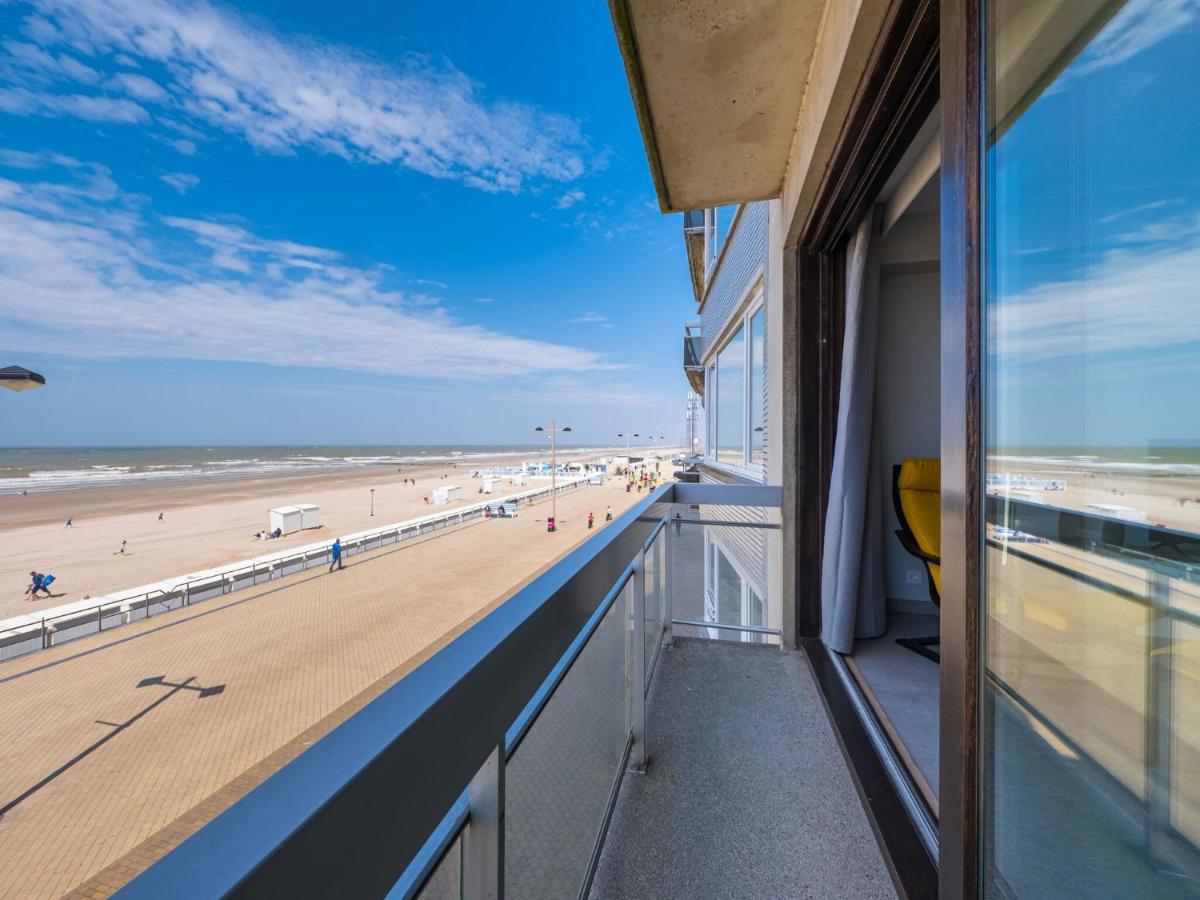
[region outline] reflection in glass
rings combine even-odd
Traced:
[[[743,328],[739,328],[735,335],[719,353],[717,361],[717,406],[716,410],[717,448],[717,461],[734,465],[744,465],[744,431],[745,377],[745,337]]]
[[[765,345],[764,334],[765,308],[761,308],[752,316],[750,324],[750,366],[749,389],[750,463],[760,465],[764,462],[765,415],[764,408]]]
[[[1198,572],[1187,558],[1200,525],[1200,320],[1195,287],[1200,271],[1200,53],[1200,13],[1189,4],[1043,0],[992,0],[987,4],[984,293],[986,344],[986,568],[983,822],[985,892],[996,897],[1165,896],[1200,890],[1200,755]]]

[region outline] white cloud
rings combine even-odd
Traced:
[[[494,302],[494,298],[488,297],[482,297],[478,298],[474,298],[473,302],[480,304],[489,304]]]
[[[168,96],[166,91],[156,82],[142,75],[134,73],[121,72],[115,75],[109,80],[109,84],[116,89],[129,94],[137,99],[150,102],[161,102],[166,100]]]
[[[566,192],[559,197],[555,204],[555,209],[567,209],[578,203],[583,201],[586,197],[585,191],[575,188]]]
[[[567,324],[595,324],[605,328],[609,328],[613,327],[611,323],[607,317],[594,312],[589,312],[580,316],[567,320]]]
[[[65,45],[97,64],[124,57],[166,72],[163,84],[123,81],[123,88],[144,102],[157,101],[150,84],[168,92],[173,112],[241,136],[257,149],[285,155],[306,148],[356,161],[401,166],[441,178],[452,178],[487,191],[518,191],[529,181],[570,181],[583,174],[588,147],[575,120],[524,104],[486,98],[482,87],[449,63],[411,54],[386,64],[353,50],[269,33],[230,11],[199,0],[184,4],[175,0],[31,0],[42,14],[28,18],[24,33],[42,43],[42,52]],[[66,114],[58,94],[42,89],[3,105],[10,113]],[[68,75],[42,59],[39,70],[71,81]],[[127,99],[96,96],[95,101],[124,101],[127,117],[138,107]]]
[[[198,185],[200,180],[196,175],[188,173],[168,173],[159,177],[162,181],[173,188],[182,195]]]
[[[1092,42],[1081,58],[1077,71],[1082,74],[1117,65],[1125,61],[1196,22],[1200,17],[1200,0],[1133,0],[1122,8]]]
[[[0,179],[0,295],[11,299],[0,307],[0,334],[8,347],[34,347],[91,359],[158,358],[244,362],[351,370],[453,380],[476,380],[616,369],[594,351],[519,337],[460,321],[389,284],[387,267],[355,265],[333,250],[254,234],[242,225],[194,218],[165,218],[157,235],[141,202],[122,196],[103,202],[92,197],[107,171],[76,162],[68,170],[82,185]],[[30,167],[31,158],[15,158]]]
[[[1003,297],[991,313],[992,350],[1010,361],[1062,361],[1109,353],[1158,353],[1200,341],[1200,319],[1195,306],[1195,273],[1200,270],[1200,243],[1193,234],[1186,239],[1110,250],[1095,263],[1070,277],[1042,283],[1019,294]]]
[[[425,279],[416,278],[410,279],[410,283],[427,286],[443,290],[448,289],[449,285],[440,281]]]
[[[135,124],[147,120],[149,116],[143,108],[127,99],[77,94],[58,94],[32,91],[19,87],[0,88],[0,111],[18,115],[73,116],[91,121]]]

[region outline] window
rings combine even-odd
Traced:
[[[706,245],[706,272],[710,271],[718,258],[731,230],[732,223],[738,209],[738,205],[729,205],[705,210]]]
[[[741,466],[744,462],[744,425],[746,348],[743,328],[739,328],[733,337],[720,352],[717,359],[717,434],[716,457],[719,462]]]
[[[706,534],[705,554],[706,576],[706,599],[705,616],[707,621],[728,625],[767,627],[767,601],[739,571],[728,552],[711,534]],[[707,633],[711,639],[735,639],[750,643],[766,642],[766,636],[760,633],[708,628]]]
[[[999,897],[1194,895],[1200,885],[1200,566],[1185,548],[1200,543],[1200,419],[1196,398],[1200,326],[1195,287],[1200,270],[1200,123],[1200,22],[1194,14],[1171,17],[1167,4],[994,0],[988,3],[983,252],[985,527],[980,537],[984,565],[981,835],[985,895]]]
[[[750,307],[752,311],[742,314],[739,325],[718,353],[715,362],[707,369],[708,401],[707,408],[709,441],[706,453],[707,458],[720,464],[739,468],[760,467],[765,463],[765,338],[765,311],[760,303]]]
[[[761,306],[750,319],[749,358],[749,424],[750,464],[761,466],[764,462],[765,417],[764,412],[765,361],[764,326],[765,311]]]

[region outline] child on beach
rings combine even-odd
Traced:
[[[127,541],[123,539],[118,550],[114,551],[113,555],[126,555]]]

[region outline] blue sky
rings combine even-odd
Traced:
[[[990,440],[1001,445],[1158,446],[1170,441],[1200,446],[1200,407],[1194,398],[1200,377],[1200,312],[1196,288],[1200,259],[1200,134],[1195,113],[1200,105],[1200,3],[1195,0],[1135,0],[1125,5],[990,149],[989,327],[991,356]],[[998,4],[1021,13],[1021,4]],[[997,106],[1006,103],[1001,85]]]
[[[3,401],[0,444],[529,442],[532,427],[553,415],[573,426],[578,442],[601,444],[625,429],[679,436],[686,388],[680,368],[680,327],[693,313],[678,219],[659,215],[611,24],[603,3],[441,4],[342,2],[179,3],[174,0],[39,0],[0,5],[0,357],[45,373],[48,387]]]

